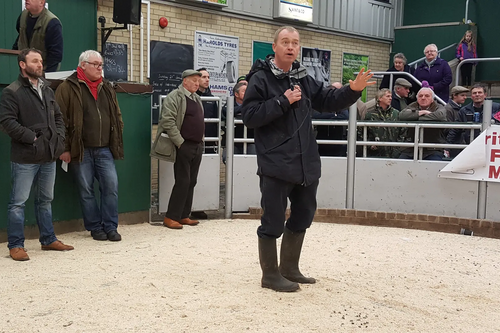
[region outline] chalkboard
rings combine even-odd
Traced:
[[[159,107],[159,96],[166,95],[179,86],[182,82],[182,72],[187,69],[193,69],[194,57],[194,50],[192,45],[155,41],[151,41],[150,47],[151,51],[150,62],[151,66],[150,83],[153,87],[153,105],[152,112],[154,124],[158,123]]]
[[[105,78],[111,81],[127,81],[127,68],[128,70],[127,61],[127,44],[111,43],[106,42],[105,46],[104,55],[104,64],[103,69]]]

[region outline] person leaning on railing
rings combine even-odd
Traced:
[[[385,88],[378,91],[376,97],[376,103],[375,110],[367,112],[365,119],[366,121],[387,122],[393,122],[398,121],[400,112],[398,110],[391,106],[392,95],[390,90]],[[404,141],[404,129],[399,127],[368,127],[368,141],[394,142],[398,142]],[[400,155],[400,150],[398,147],[370,146],[368,150],[368,156],[391,158],[398,158]]]
[[[443,122],[447,122],[446,110],[443,106],[434,101],[434,93],[432,89],[426,87],[419,90],[416,102],[412,103],[405,109],[400,112],[399,117],[399,121],[420,121]],[[443,132],[443,130],[438,128],[426,128],[424,131],[423,143],[445,143]],[[442,148],[423,148],[423,160],[442,160],[444,151]],[[408,148],[403,150],[399,158],[402,159],[413,159],[413,148]],[[414,142],[415,128],[408,128],[408,134],[405,141]]]

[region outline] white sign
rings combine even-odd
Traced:
[[[307,22],[313,22],[313,0],[279,0],[278,17],[286,18],[296,20]]]
[[[439,177],[481,181],[500,182],[500,125],[493,125],[483,132],[455,158],[439,172]]]
[[[232,95],[232,90],[238,77],[239,51],[239,39],[238,37],[195,31],[195,46],[194,69],[206,68],[210,75],[210,90],[214,96],[218,96],[224,99]]]

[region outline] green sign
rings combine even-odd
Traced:
[[[349,83],[349,80],[354,80],[356,76],[354,73],[359,71],[363,68],[368,71],[369,56],[347,53],[343,53],[342,79],[342,84],[344,85]],[[366,89],[364,89],[361,98],[363,102],[366,102]]]
[[[266,56],[270,54],[274,54],[274,52],[272,48],[272,44],[271,42],[267,42],[253,41],[252,52],[252,65],[258,59],[265,59]]]

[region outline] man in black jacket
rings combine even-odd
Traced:
[[[55,250],[60,251],[73,250],[72,246],[65,245],[56,238],[52,222],[51,204],[53,197],[56,169],[55,160],[64,152],[65,142],[65,128],[60,109],[55,100],[54,93],[50,88],[48,82],[41,78],[43,73],[43,64],[41,51],[34,49],[23,49],[17,58],[21,73],[17,80],[4,89],[0,102],[0,124],[5,132],[11,137],[11,152],[12,186],[11,198],[8,207],[8,246],[12,259],[19,261],[30,260],[24,248],[24,207],[33,185],[35,193],[35,214],[40,233],[41,250]]]
[[[254,129],[260,187],[262,195],[261,204],[264,212],[257,232],[259,243],[259,257],[263,274],[261,283],[262,287],[280,291],[294,291],[300,288],[298,283],[315,283],[315,279],[303,276],[297,266],[306,229],[311,225],[316,209],[316,193],[321,171],[320,158],[311,121],[313,109],[322,112],[333,112],[342,110],[355,103],[365,86],[376,83],[367,81],[373,76],[369,72],[360,71],[356,80],[350,82],[350,86],[339,89],[323,87],[323,83],[315,80],[307,74],[307,70],[296,61],[300,47],[299,34],[297,30],[289,25],[276,30],[273,47],[276,56],[269,56],[263,61],[257,59],[247,77],[249,83],[241,109],[244,125]],[[277,265],[276,240],[284,233],[281,249],[280,266]],[[291,203],[291,214],[284,227],[287,198]]]

